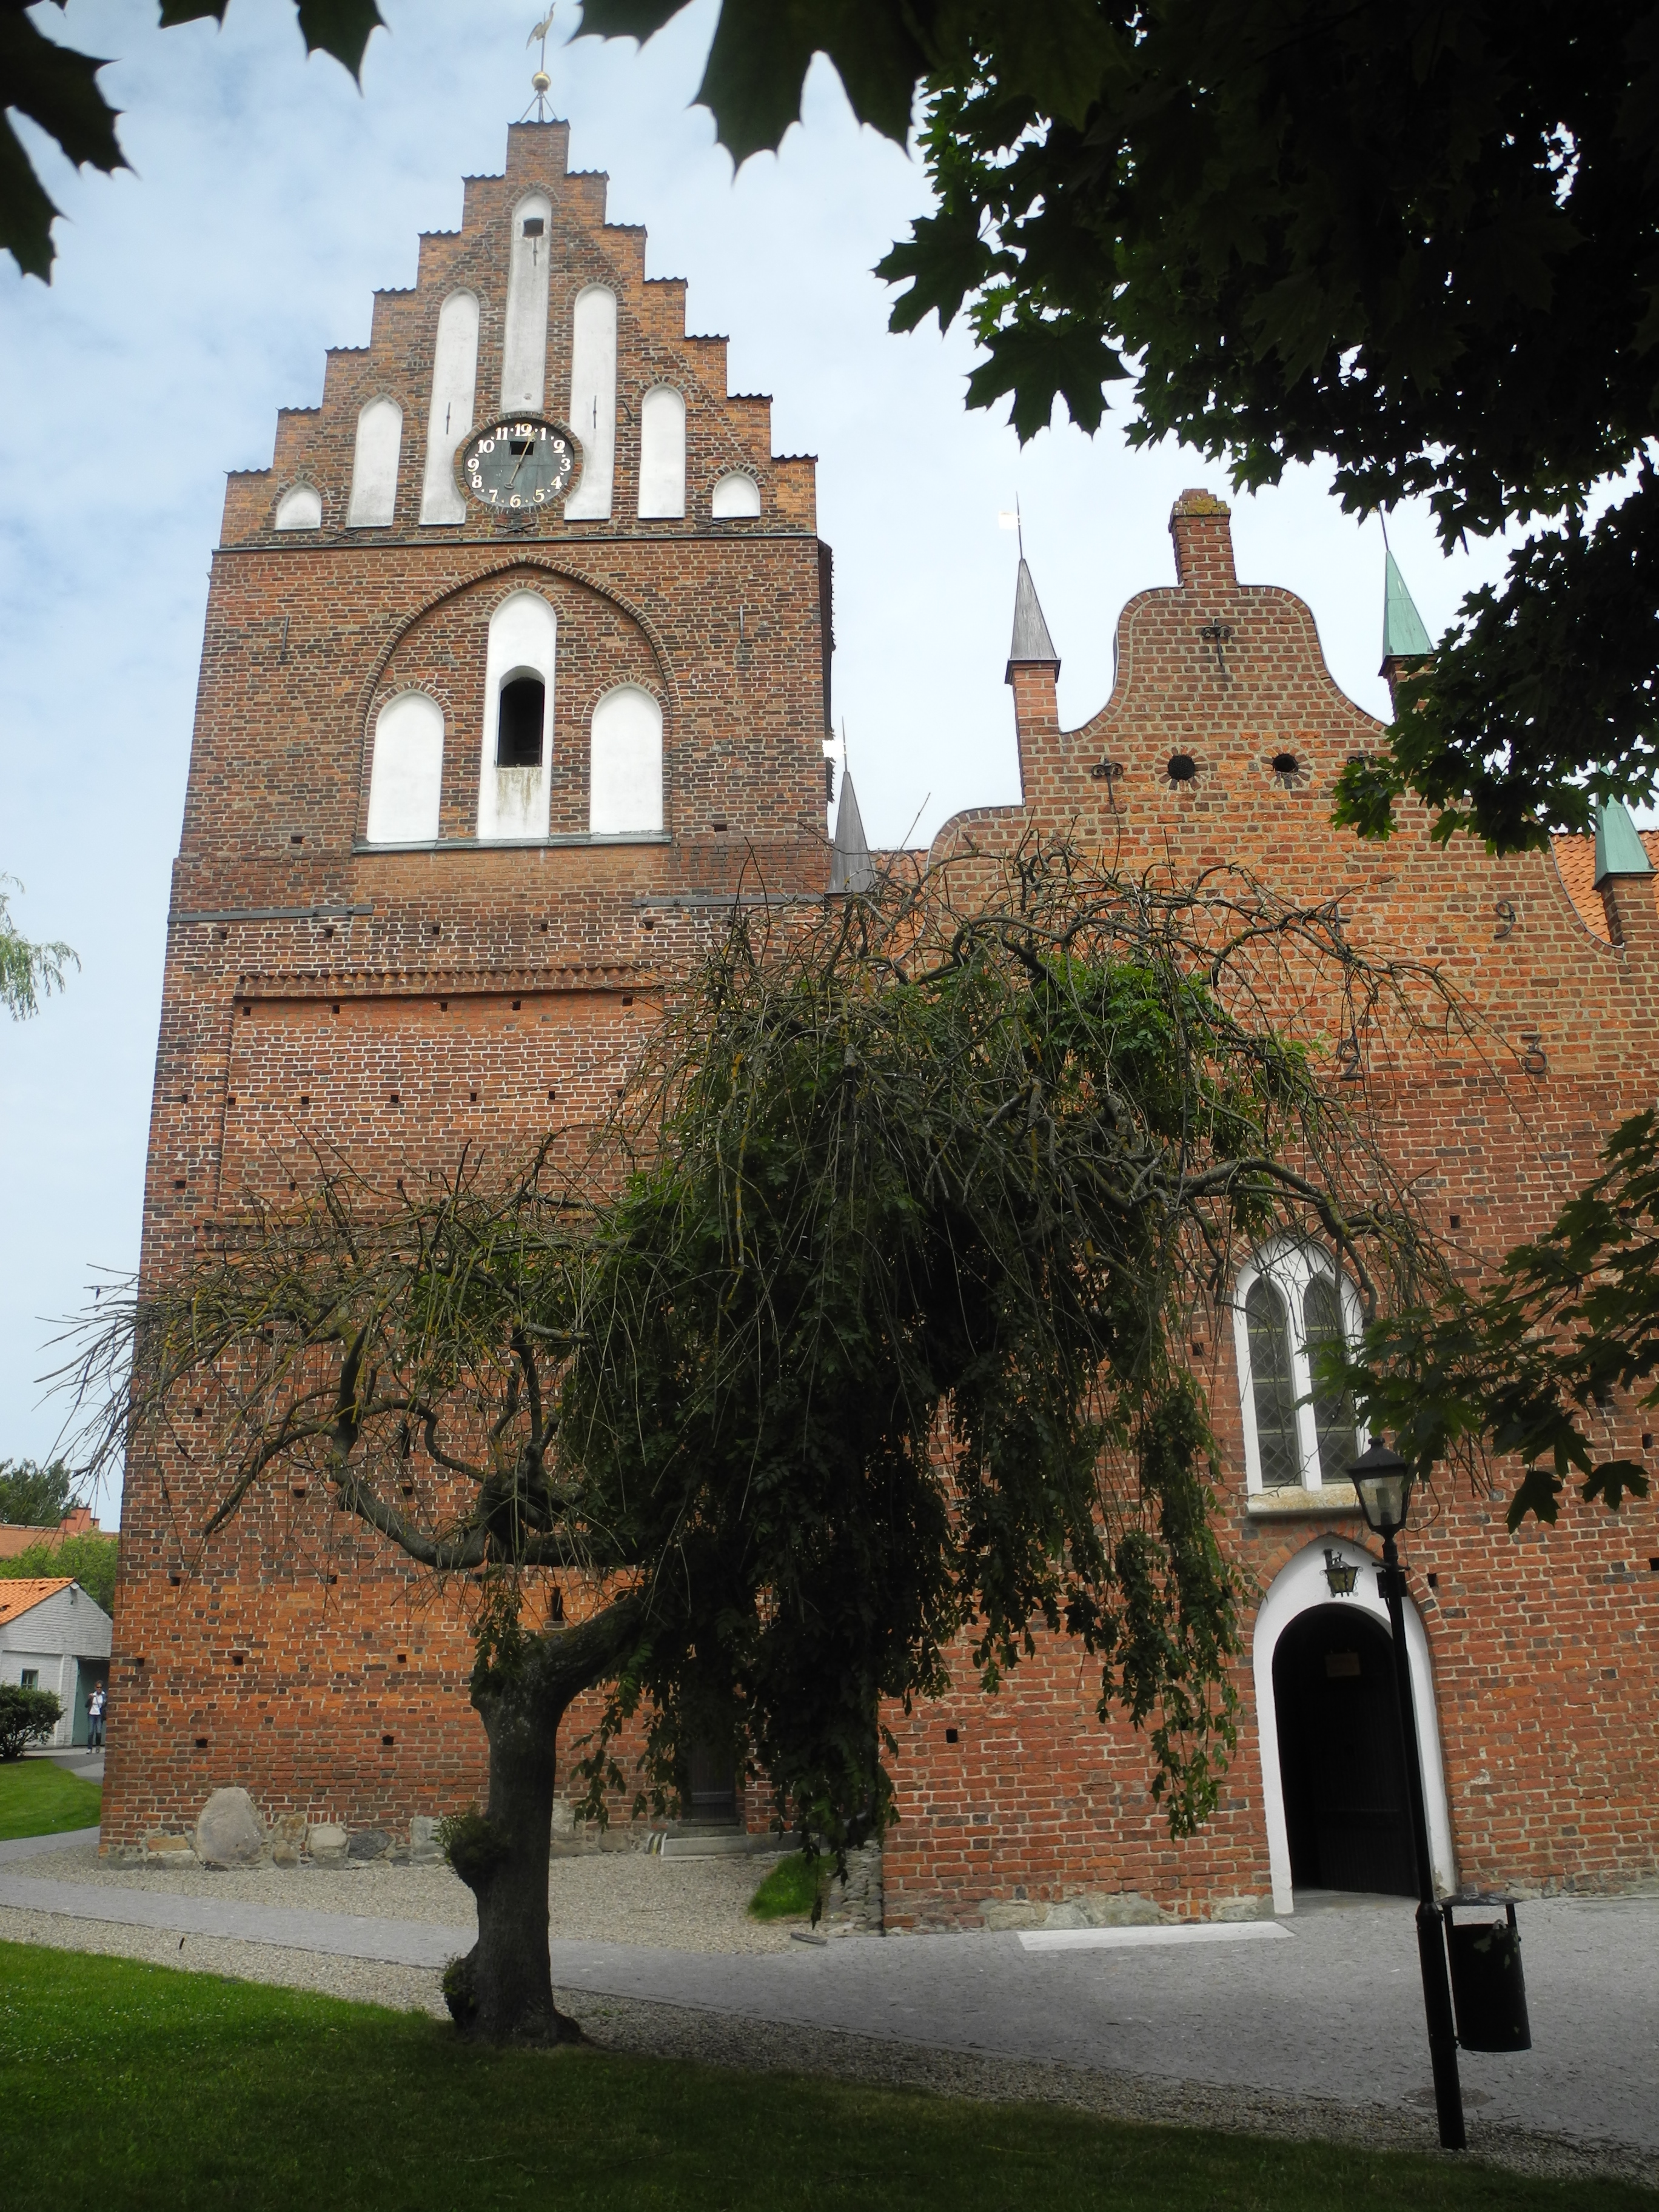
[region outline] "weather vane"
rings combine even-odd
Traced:
[[[555,9],[550,6],[544,15],[532,27],[526,42],[527,46],[539,42],[540,53],[538,65],[532,78],[537,121],[546,121],[546,97],[550,88],[550,77],[547,72],[545,52],[547,39],[553,22]],[[522,119],[527,119],[529,108]]]

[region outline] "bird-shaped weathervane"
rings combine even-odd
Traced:
[[[540,52],[538,65],[532,78],[537,121],[546,121],[546,97],[550,88],[550,77],[546,70],[545,51],[547,39],[554,21],[555,9],[550,6],[545,15],[532,27],[526,41],[526,46],[539,43]]]

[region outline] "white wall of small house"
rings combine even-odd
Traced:
[[[56,1693],[64,1710],[50,1742],[52,1747],[66,1747],[72,1742],[80,1661],[108,1661],[112,1650],[112,1624],[109,1617],[80,1586],[72,1584],[0,1626],[0,1684],[20,1685],[26,1670],[37,1673],[37,1687]]]

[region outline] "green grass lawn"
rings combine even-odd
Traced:
[[[99,1825],[102,1792],[97,1784],[63,1770],[49,1759],[27,1759],[0,1763],[0,1840],[56,1833]]]
[[[758,1920],[768,1921],[809,1916],[821,1885],[826,1885],[833,1873],[833,1861],[825,1856],[809,1860],[804,1853],[794,1853],[779,1861],[761,1881],[749,1905],[749,1913]]]
[[[1619,2183],[1538,2183],[1475,2165],[1096,2120],[1050,2107],[975,2105],[925,2095],[567,2050],[556,2053],[477,2051],[430,2018],[100,1957],[0,1943],[0,2191],[9,2212],[293,2212],[325,2204],[361,2212],[545,2206],[549,2212],[802,2208],[802,2212],[1654,2212],[1655,2195]]]

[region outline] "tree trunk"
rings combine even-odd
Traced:
[[[489,1794],[486,1813],[465,1815],[450,1825],[446,1844],[451,1865],[476,1894],[479,1933],[474,1948],[446,1972],[443,1992],[461,2032],[488,2043],[556,2043],[581,2039],[580,2027],[553,2003],[549,1949],[550,1832],[559,1726],[574,1696],[605,1675],[637,1625],[640,1608],[629,1599],[574,1631],[560,1631],[533,1639],[520,1662],[509,1669],[480,1667],[471,1699],[483,1721],[489,1744]]]

